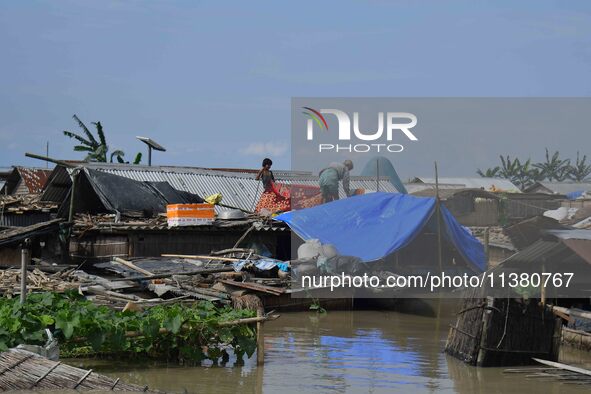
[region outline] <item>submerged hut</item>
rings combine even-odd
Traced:
[[[538,357],[554,361],[558,360],[562,322],[550,310],[539,304],[537,299],[526,300],[515,298],[495,298],[486,296],[486,290],[477,288],[467,293],[457,317],[456,323],[451,324],[445,348],[445,352],[461,360],[470,365],[486,367],[533,364],[532,357]]]

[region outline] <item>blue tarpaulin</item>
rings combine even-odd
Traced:
[[[565,194],[568,200],[575,200],[583,195],[586,192],[583,190],[579,190],[581,191],[576,191]]]
[[[322,243],[334,245],[341,255],[356,256],[367,262],[377,260],[405,247],[422,231],[436,211],[436,202],[434,198],[429,198],[400,194],[378,192],[348,198],[306,209],[288,212],[275,218],[286,223],[304,240],[317,239]],[[473,268],[478,271],[483,271],[486,265],[483,246],[467,229],[460,225],[446,208],[442,206],[442,229],[446,240],[451,242]]]

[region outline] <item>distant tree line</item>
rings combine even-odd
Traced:
[[[545,152],[545,161],[536,163],[532,163],[530,158],[524,161],[517,158],[512,158],[508,155],[506,156],[500,155],[501,165],[484,170],[478,169],[477,172],[481,177],[487,177],[507,179],[516,185],[523,189],[539,181],[570,181],[581,182],[587,179],[591,173],[591,165],[587,164],[587,155],[581,156],[578,151],[574,162],[569,159],[562,159],[558,151],[550,155],[549,151],[546,147]]]

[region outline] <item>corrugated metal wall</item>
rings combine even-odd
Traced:
[[[263,192],[260,180],[256,181],[254,177],[238,176],[229,176],[212,173],[197,174],[193,173],[173,173],[161,171],[140,171],[118,170],[100,170],[140,181],[167,181],[176,189],[187,191],[204,197],[212,194],[219,193],[223,194],[223,203],[232,206],[251,211]],[[375,189],[377,182],[368,180],[352,179],[351,188]],[[278,179],[279,183],[292,184],[318,185],[318,181],[314,179],[296,178],[298,179]],[[386,191],[396,191],[388,182],[382,181],[380,186]],[[345,196],[341,186],[341,197]]]
[[[474,211],[462,214],[463,213],[454,212],[454,210],[450,210],[454,215],[458,221],[460,223],[465,226],[494,226],[499,225],[499,218],[498,201],[491,199],[483,199],[477,198],[474,202]]]
[[[36,212],[32,213],[18,214],[11,213],[7,213],[3,215],[0,215],[0,226],[9,227],[22,227],[31,225],[47,221],[52,219],[51,214],[43,212]]]
[[[515,220],[528,218],[540,215],[542,215],[544,211],[558,209],[561,205],[560,200],[546,200],[534,199],[530,200],[524,199],[515,200],[509,199],[506,202],[506,214],[510,220]]]
[[[85,260],[92,262],[101,261],[109,261],[114,257],[120,257],[124,258],[128,256],[129,247],[127,235],[99,235],[86,236],[83,240],[73,239],[70,242],[70,255],[75,262],[82,262]]]
[[[70,242],[70,254],[75,262],[80,263],[86,260],[90,262],[109,261],[114,257],[152,257],[164,254],[185,254],[189,255],[208,254],[212,251],[231,248],[244,233],[244,229],[234,230],[225,229],[218,231],[205,230],[201,231],[193,229],[188,231],[177,230],[173,231],[130,231],[126,234],[88,234],[82,240],[74,239]],[[259,231],[250,233],[244,241],[243,247],[253,242],[264,244],[274,256],[280,258],[289,258],[289,251],[290,233],[286,231]]]

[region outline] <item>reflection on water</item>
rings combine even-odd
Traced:
[[[139,365],[135,362],[75,361],[79,365],[91,367],[96,371],[120,377],[130,383],[136,383],[167,391],[199,393],[386,393],[396,392],[407,393],[439,392],[456,393],[507,393],[520,392],[581,393],[589,391],[580,387],[562,384],[554,380],[542,380],[526,379],[523,374],[503,374],[503,368],[478,368],[470,367],[442,353],[451,317],[437,319],[390,312],[361,311],[335,312],[324,315],[309,313],[285,313],[277,320],[265,324],[265,366],[257,368],[253,360],[247,360],[245,366],[233,366],[232,361],[225,366],[209,366],[190,368],[149,364]],[[570,362],[585,363],[591,360],[587,355],[574,356],[569,354]]]

